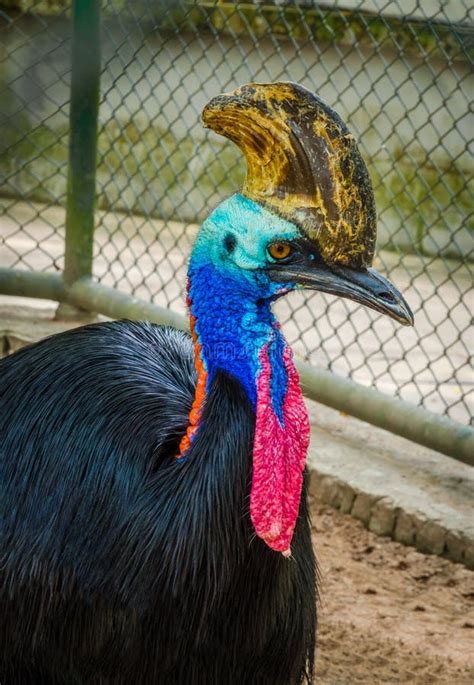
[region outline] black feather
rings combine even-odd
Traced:
[[[253,532],[248,511],[255,415],[239,382],[224,372],[217,373],[203,408],[202,425],[184,459],[175,460],[180,440],[185,431],[195,391],[194,348],[187,333],[144,323],[114,322],[84,327],[44,340],[0,362],[0,459],[1,497],[0,679],[1,685],[36,683],[143,683],[209,685],[284,685],[311,682],[315,633],[315,567],[304,495],[292,546],[293,558],[289,560],[270,550]]]

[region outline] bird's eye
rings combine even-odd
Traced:
[[[286,242],[281,241],[277,241],[270,244],[267,249],[269,254],[272,259],[277,260],[281,260],[285,259],[290,256],[292,252],[292,248],[290,244]]]
[[[230,233],[225,236],[224,241],[224,246],[228,253],[231,254],[234,250],[236,246],[236,240],[234,235]]]

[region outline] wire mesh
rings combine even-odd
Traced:
[[[379,231],[377,265],[404,292],[416,315],[416,327],[410,331],[357,305],[328,296],[295,294],[278,305],[278,313],[294,351],[310,362],[466,423],[472,413],[473,377],[468,355],[472,346],[472,167],[469,156],[473,130],[469,94],[472,90],[473,9],[469,0],[425,3],[390,0],[351,0],[327,2],[173,2],[109,0],[103,3],[102,30],[103,63],[97,185],[98,201],[94,275],[102,283],[183,312],[186,263],[198,224],[219,201],[239,188],[244,172],[244,162],[232,144],[202,129],[199,111],[211,96],[250,81],[296,80],[323,97],[348,123],[369,166],[377,199]],[[38,270],[62,269],[67,150],[71,30],[69,4],[64,1],[11,0],[0,2],[1,42],[0,93],[1,265]]]

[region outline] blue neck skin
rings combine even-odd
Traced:
[[[247,283],[237,280],[227,274],[220,273],[213,265],[206,264],[198,268],[189,268],[189,296],[191,303],[191,311],[196,320],[195,328],[201,347],[201,355],[208,377],[208,387],[215,373],[219,369],[226,371],[239,380],[252,404],[256,409],[256,381],[259,369],[259,355],[264,345],[269,343],[269,355],[272,368],[272,386],[274,377],[283,376],[275,389],[278,397],[275,408],[280,418],[286,385],[286,374],[283,366],[282,355],[284,341],[270,307],[270,300],[257,301],[258,293]]]
[[[188,272],[190,308],[195,320],[195,331],[201,347],[201,357],[208,375],[207,384],[208,388],[217,370],[225,370],[239,380],[255,410],[257,401],[256,383],[260,369],[260,352],[267,343],[271,372],[271,392],[273,408],[281,424],[287,381],[282,355],[285,342],[271,309],[271,300],[284,288],[270,281],[261,267],[267,265],[266,248],[269,240],[278,238],[278,221],[282,224],[280,231],[285,238],[293,237],[294,226],[275,217],[242,196],[236,195],[220,205],[203,225],[193,251]],[[232,235],[231,250],[225,239]],[[263,232],[264,240],[259,242]],[[268,228],[264,220],[271,224]]]

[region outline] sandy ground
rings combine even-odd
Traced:
[[[319,615],[320,619],[317,655],[316,684],[321,685],[385,684],[444,685],[474,684],[474,573],[459,565],[438,557],[425,555],[385,538],[380,538],[365,529],[361,523],[313,500],[312,509],[314,541],[321,574]]]

